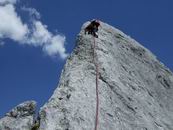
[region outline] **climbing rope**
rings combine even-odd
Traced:
[[[96,49],[96,43],[94,35],[93,37],[94,41],[93,50],[93,60],[96,70],[96,109],[95,124],[95,129],[93,130],[98,130],[99,116],[99,96],[98,87],[98,83],[99,73],[97,60]]]

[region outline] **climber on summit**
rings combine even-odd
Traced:
[[[85,29],[85,35],[87,31],[89,35],[90,34],[97,38],[98,38],[98,35],[96,33],[98,30],[98,26],[99,28],[100,24],[98,20],[95,20],[91,21],[91,22]]]

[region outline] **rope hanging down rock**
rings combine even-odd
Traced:
[[[96,44],[95,37],[93,37],[94,41],[93,50],[93,60],[96,70],[96,108],[95,123],[95,129],[93,130],[98,130],[99,118],[99,99],[98,84],[99,72],[97,60],[96,49]]]

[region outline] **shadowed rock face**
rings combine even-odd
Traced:
[[[31,130],[33,124],[34,116],[36,109],[36,102],[34,101],[27,101],[25,102],[21,104],[20,104],[14,108],[9,112],[7,113],[5,117],[0,120],[0,130]]]
[[[156,58],[152,53],[137,42],[117,29],[102,22],[98,32],[98,38],[96,38],[96,44],[97,62],[99,66],[99,97],[100,101],[99,106],[99,130],[173,130],[173,76],[172,72],[156,59]],[[93,44],[94,40],[91,35],[85,35],[84,28],[88,25],[88,21],[82,27],[81,31],[77,37],[76,46],[70,57],[68,58],[61,75],[60,81],[58,86],[54,93],[47,103],[40,109],[40,118],[41,118],[39,130],[94,130],[96,99],[96,86],[95,88],[96,72],[93,62]]]
[[[36,102],[34,101],[28,101],[26,102],[25,102],[21,104],[20,104],[14,108],[9,112],[5,115],[13,118],[20,118],[33,115],[35,114]]]

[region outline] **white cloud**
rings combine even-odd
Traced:
[[[50,42],[51,38],[52,38],[52,34],[47,30],[47,26],[42,24],[40,21],[33,21],[33,31],[32,36],[29,40],[29,44],[30,43],[36,46],[38,45],[42,45],[46,43]]]
[[[46,44],[43,48],[44,51],[48,53],[47,54],[51,56],[52,55],[56,55],[56,52],[59,52],[59,54],[61,57],[62,58],[66,58],[67,56],[68,55],[64,52],[66,51],[64,47],[65,39],[65,37],[64,36],[56,35],[57,36],[53,36],[51,39],[51,43],[50,44]]]
[[[15,9],[13,5],[12,4],[8,4],[4,6],[0,6],[0,38],[11,38],[13,40],[18,41],[22,41],[25,37],[29,30],[28,29],[27,25],[22,23],[21,19],[17,15],[15,11]]]
[[[17,2],[17,0],[0,0],[0,4],[12,3],[13,4]]]
[[[36,19],[40,19],[41,18],[41,14],[34,8],[26,7],[25,6],[21,8],[22,10],[28,12],[30,16],[36,18]]]
[[[31,36],[26,42],[29,44],[31,44],[35,46],[41,46],[43,47],[43,51],[50,56],[56,56],[58,53],[62,59],[63,57],[63,59],[67,57],[66,50],[64,46],[65,40],[66,39],[65,36],[59,35],[54,35],[50,32],[47,30],[47,26],[42,24],[40,21],[33,21],[33,32]]]
[[[4,5],[0,5],[0,40],[2,40],[4,38],[8,38],[13,40],[17,43],[21,44],[25,44],[37,47],[42,47],[43,51],[48,55],[51,56],[55,56],[59,55],[63,59],[67,57],[65,46],[65,36],[57,34],[54,34],[49,31],[47,25],[44,25],[40,20],[39,21],[40,15],[37,10],[33,8],[29,8],[23,7],[22,10],[25,11],[29,12],[31,22],[25,23],[23,23],[21,17],[16,13],[14,2],[15,4],[16,0],[0,0],[0,3],[5,3]],[[8,3],[11,2],[11,4]]]

